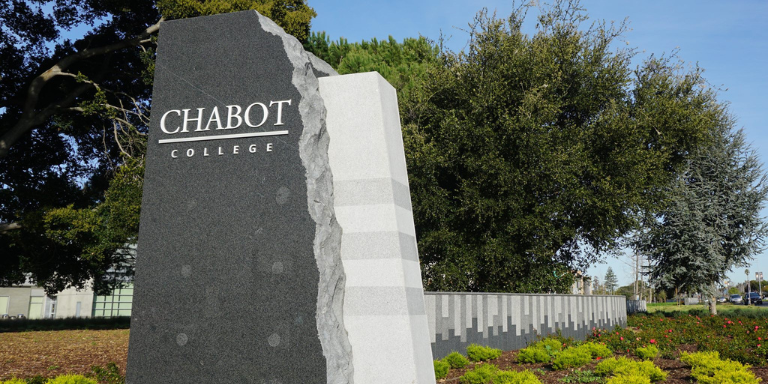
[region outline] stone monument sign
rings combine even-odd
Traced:
[[[333,115],[341,119],[361,106],[344,104],[380,98],[375,87],[349,101],[338,94],[357,88],[351,83],[335,91],[331,76],[325,92],[317,78],[335,74],[330,66],[304,51],[300,43],[270,20],[254,11],[164,22],[160,28],[147,156],[128,359],[127,384],[252,383],[269,384],[434,382],[404,159],[388,161],[388,150],[403,156],[394,91],[389,84],[386,116],[371,116],[388,124],[362,121],[363,127],[374,127],[381,142],[363,158],[348,156],[359,149],[337,157],[338,167],[348,180],[338,189],[334,185],[329,146],[335,131],[326,125],[325,96],[335,99]],[[380,265],[394,278],[366,287],[365,274]],[[334,210],[334,192],[345,194],[341,204],[347,208],[347,228],[341,226]],[[378,176],[355,171],[355,158],[360,168],[372,165]],[[342,231],[349,231],[351,236],[343,258]],[[401,360],[375,361],[377,351]],[[354,327],[352,339],[343,321],[348,316]],[[366,262],[366,245],[376,247]],[[338,140],[344,146],[355,146],[354,140]],[[351,127],[343,127],[338,135],[349,135]],[[348,279],[356,289],[346,294]],[[368,209],[382,202],[387,208]],[[392,163],[398,170],[387,173]]]

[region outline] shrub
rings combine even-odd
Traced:
[[[607,359],[599,363],[594,370],[598,373],[605,376],[610,375],[617,376],[641,376],[647,378],[651,381],[661,381],[666,378],[667,373],[657,367],[650,361],[646,361],[640,362],[629,359],[625,357],[620,357],[619,359],[613,358]]]
[[[440,379],[445,378],[448,374],[450,368],[450,364],[439,360],[434,360],[434,368],[436,379]]]
[[[553,338],[547,338],[530,345],[526,348],[522,349],[518,355],[518,361],[522,363],[534,363],[549,362],[555,354],[562,350],[562,343],[560,340]]]
[[[96,380],[90,379],[85,377],[81,375],[63,375],[57,377],[53,379],[49,379],[45,384],[98,384]]]
[[[587,348],[576,347],[572,347],[564,350],[556,355],[552,365],[555,370],[560,370],[570,368],[574,368],[582,366],[592,361],[592,356],[590,352]]]
[[[753,373],[749,371],[750,365],[743,365],[739,362],[728,360],[721,360],[717,351],[710,352],[683,353],[680,360],[692,366],[691,374],[699,383],[706,384],[734,383],[751,384],[756,384],[762,380],[755,377]]]
[[[497,376],[499,370],[498,367],[492,364],[483,364],[477,366],[471,371],[467,372],[464,376],[461,377],[461,384],[486,384],[492,382]]]
[[[577,348],[583,349],[589,352],[592,358],[598,358],[596,357],[605,358],[612,356],[613,354],[609,348],[605,345],[599,344],[592,342],[588,342],[578,346]]]
[[[696,367],[692,371],[692,376],[697,379],[698,383],[705,384],[728,384],[732,383],[747,384],[756,384],[762,381],[760,378],[756,378],[753,373],[744,369],[730,370],[718,370],[711,376],[707,376],[696,373]]]
[[[114,362],[107,363],[106,369],[98,366],[92,366],[92,370],[96,376],[96,378],[99,383],[112,384],[125,384],[125,378],[121,374],[118,367]]]
[[[616,376],[609,378],[606,384],[650,384],[651,382],[649,378],[641,375],[625,375],[621,376]]]
[[[569,374],[562,378],[557,381],[567,383],[604,383],[603,378],[591,370],[586,369],[584,370],[572,370]]]
[[[553,355],[557,352],[561,351],[563,349],[562,346],[563,345],[561,341],[557,339],[553,338],[546,338],[534,344],[534,345],[544,349],[549,355]]]
[[[656,358],[660,350],[654,345],[650,345],[646,347],[638,347],[635,351],[637,356],[644,360],[652,360]]]
[[[551,355],[547,353],[544,349],[534,345],[533,345],[519,351],[518,357],[518,361],[522,363],[534,363],[547,362],[551,361]]]
[[[475,344],[471,344],[467,349],[467,355],[471,361],[477,362],[490,360],[498,358],[503,352],[499,349],[492,348]]]
[[[46,383],[48,379],[39,375],[37,375],[35,376],[26,380],[26,384],[46,384]]]
[[[500,371],[497,375],[495,379],[493,379],[493,384],[541,384],[541,383],[537,376],[531,371],[526,370],[521,372],[509,371]]]
[[[445,357],[442,361],[448,363],[450,366],[450,368],[459,369],[464,367],[470,363],[463,355],[459,353],[454,351]]]
[[[715,351],[706,351],[708,352],[703,352],[689,353],[685,352],[680,356],[681,361],[693,367],[700,366],[712,366],[716,365],[718,361],[722,361],[720,359],[719,352]]]
[[[15,378],[12,378],[12,379],[5,381],[2,382],[2,384],[26,384],[26,381],[19,379]]]

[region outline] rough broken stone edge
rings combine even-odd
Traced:
[[[337,71],[333,69],[331,65],[319,58],[311,52],[306,52],[315,71],[314,72],[316,77],[336,76],[339,75]]]
[[[301,95],[299,110],[304,127],[299,143],[299,151],[302,163],[306,170],[307,192],[309,212],[316,225],[314,244],[314,254],[320,274],[316,315],[318,333],[327,365],[327,384],[353,384],[352,349],[343,323],[342,310],[344,296],[345,276],[341,260],[341,228],[336,220],[333,208],[333,189],[332,178],[328,157],[328,148],[329,138],[325,125],[326,110],[319,92],[319,83],[310,57],[296,38],[286,33],[271,20],[254,11],[258,16],[262,29],[281,38],[288,57],[294,67],[292,82]]]

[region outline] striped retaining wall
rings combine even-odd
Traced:
[[[425,302],[434,360],[441,358],[453,351],[465,352],[467,346],[473,343],[499,348],[503,350],[513,350],[523,348],[539,335],[547,335],[560,330],[563,336],[584,340],[593,327],[602,328],[612,328],[618,325],[625,326],[627,318],[626,298],[622,296],[602,296],[526,294],[451,293],[425,292]]]

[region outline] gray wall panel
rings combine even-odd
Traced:
[[[594,327],[601,328],[612,328],[616,326],[626,326],[626,301],[623,296],[597,296],[530,294],[450,293],[425,292],[426,309],[430,327],[433,355],[435,359],[441,358],[453,351],[465,352],[467,346],[474,343],[507,350],[514,350],[522,348],[539,337],[562,331],[563,336],[584,340]]]

